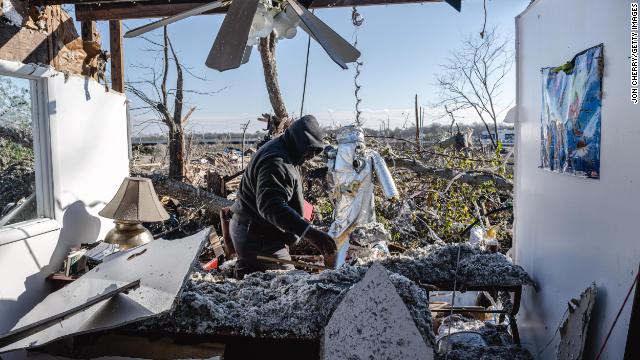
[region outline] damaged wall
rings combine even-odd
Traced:
[[[58,270],[70,247],[100,239],[114,226],[111,220],[102,218],[97,214],[116,192],[123,179],[129,172],[127,119],[126,112],[126,99],[122,94],[107,91],[97,82],[81,76],[67,76],[57,72],[54,76],[40,80],[46,84],[48,119],[50,129],[53,189],[53,202],[55,206],[55,227],[46,233],[23,240],[8,242],[0,230],[0,271],[2,275],[0,290],[0,333],[6,332],[23,315],[50,292],[45,277]],[[30,233],[32,228],[26,228],[25,233]]]
[[[60,6],[28,7],[26,1],[20,0],[0,0],[0,59],[28,63],[33,63],[51,65],[58,71],[76,74],[82,74],[95,77],[97,72],[104,67],[105,56],[101,52],[99,34],[95,32],[93,41],[83,41],[78,35],[71,17]]]
[[[630,43],[629,2],[592,0],[537,0],[517,18],[517,96],[518,108],[515,199],[515,236],[516,262],[525,268],[539,286],[538,292],[528,286],[524,291],[519,323],[524,342],[536,358],[553,359],[558,338],[538,357],[538,353],[553,336],[570,299],[576,297],[594,281],[598,287],[598,293],[587,336],[586,359],[594,359],[637,271],[640,248],[637,225],[640,175],[638,164],[637,139],[640,134],[640,108],[630,102]],[[562,65],[576,54],[600,43],[604,44],[604,67],[602,109],[601,180],[580,178],[539,169],[541,100],[542,86],[541,68]],[[623,359],[631,307],[627,304],[601,359]]]

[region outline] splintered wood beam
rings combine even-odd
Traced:
[[[171,16],[205,3],[211,2],[211,0],[161,0],[139,1],[134,2],[117,0],[37,0],[44,4],[76,4],[75,8],[76,20],[80,21],[101,20],[118,20],[148,18],[157,18]],[[422,3],[443,2],[443,0],[314,0],[310,8],[352,7],[353,6],[386,5],[414,3]],[[223,7],[204,14],[225,13],[229,7]]]
[[[122,44],[122,28],[120,20],[111,20],[109,23],[110,35],[111,75],[112,89],[122,93],[124,92],[124,70]]]
[[[81,34],[82,40],[88,42],[92,42],[97,41],[96,37],[95,37],[97,26],[96,22],[94,21],[85,21],[81,22]]]

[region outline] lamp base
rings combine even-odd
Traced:
[[[142,226],[141,222],[136,222],[114,221],[115,227],[108,232],[104,240],[104,242],[112,244],[118,244],[121,250],[132,248],[141,245],[145,244],[153,240],[153,236],[149,230]]]

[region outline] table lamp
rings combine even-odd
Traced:
[[[142,226],[142,222],[154,222],[168,220],[169,216],[160,202],[150,179],[137,177],[126,177],[120,187],[113,199],[99,212],[99,216],[114,219],[115,227],[109,231],[104,240],[107,243],[118,244],[121,249],[127,249],[147,243],[153,240],[153,236],[149,230]]]

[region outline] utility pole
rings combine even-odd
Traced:
[[[420,135],[423,139],[425,137],[424,128],[424,107],[421,106],[420,109]]]
[[[415,117],[416,133],[415,138],[416,136],[416,142],[417,150],[420,151],[420,135],[419,137],[420,131],[419,111],[418,104],[418,96],[416,93],[415,98]]]
[[[244,171],[244,164],[245,144],[245,135],[248,127],[250,123],[250,120],[249,120],[245,123],[241,124],[242,136],[242,147],[241,160],[242,168]]]

